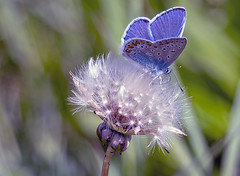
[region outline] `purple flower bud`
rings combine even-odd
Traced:
[[[97,134],[101,142],[103,142],[103,145],[106,146],[111,145],[112,148],[116,151],[119,146],[119,150],[121,154],[123,152],[128,148],[131,138],[131,136],[122,134],[118,132],[111,129],[107,124],[103,122],[103,123],[100,124],[97,129]]]

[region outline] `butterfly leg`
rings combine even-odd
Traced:
[[[182,92],[183,94],[184,92],[184,91],[180,84],[180,83],[176,76],[174,72],[173,73],[173,74],[176,80],[179,87]]]

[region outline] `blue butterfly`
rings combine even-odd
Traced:
[[[121,48],[123,56],[124,56],[133,60],[140,64],[152,72],[158,74],[156,73],[162,72],[167,73],[171,71],[170,66],[178,57],[184,49],[187,43],[187,39],[184,37],[182,37],[186,21],[186,10],[182,7],[175,7],[167,10],[157,15],[151,20],[145,17],[139,17],[133,20],[128,26],[125,30],[121,40]]]

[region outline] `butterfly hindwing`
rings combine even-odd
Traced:
[[[182,52],[184,49],[186,45],[187,41],[187,39],[183,37],[184,38],[173,38],[161,40],[153,42],[143,39],[133,39],[128,41],[123,49],[123,55],[133,60],[154,72],[158,72],[161,71],[166,72],[167,68],[173,63]]]
[[[154,41],[156,41],[162,39],[176,37],[181,37],[183,33],[186,21],[186,12],[184,8],[180,7],[175,7],[161,13],[155,16],[152,20],[150,24],[150,30],[151,30]]]

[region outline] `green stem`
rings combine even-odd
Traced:
[[[109,169],[111,157],[112,157],[114,153],[112,148],[111,145],[108,145],[108,147],[105,154],[103,162],[102,171],[102,172],[101,176],[108,176]]]

